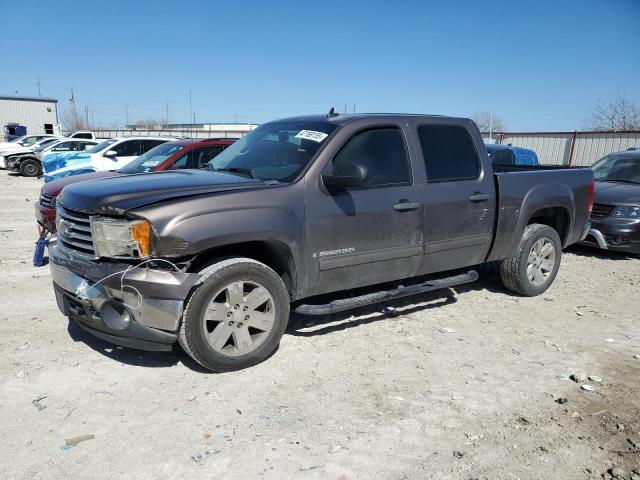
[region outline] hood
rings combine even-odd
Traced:
[[[4,153],[6,157],[7,156],[19,154],[30,153],[34,152],[34,149],[30,147],[21,147],[19,148],[15,148],[2,153]]]
[[[127,175],[75,183],[66,187],[58,201],[65,206],[79,211],[92,212],[115,213],[120,214],[128,210],[167,199],[236,190],[260,188],[267,185],[261,181],[228,173],[197,170],[182,170],[174,171]]]
[[[612,205],[631,204],[636,205],[640,204],[640,185],[615,182],[610,182],[596,181],[596,190],[595,203]]]
[[[83,181],[92,180],[120,175],[118,172],[106,171],[101,171],[99,172],[94,172],[88,173],[65,177],[46,183],[42,188],[42,193],[52,196],[57,196],[65,186]]]

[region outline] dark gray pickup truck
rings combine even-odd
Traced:
[[[169,350],[177,340],[198,363],[214,371],[230,371],[258,363],[275,351],[288,323],[291,307],[303,314],[328,314],[358,306],[473,281],[478,277],[474,270],[411,281],[407,279],[500,260],[505,288],[528,297],[544,292],[556,277],[563,248],[585,238],[593,196],[593,175],[590,169],[509,166],[492,168],[477,127],[471,120],[438,116],[374,114],[330,115],[302,116],[263,124],[210,162],[208,171],[180,171],[122,176],[67,185],[57,202],[57,235],[49,244],[50,262],[57,301],[61,311],[91,333],[110,342],[142,349]],[[328,303],[318,295],[333,292]]]

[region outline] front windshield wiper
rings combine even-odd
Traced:
[[[261,180],[256,174],[253,169],[249,168],[233,167],[225,167],[221,168],[209,167],[214,171],[230,172],[231,173],[239,174],[250,177],[257,180]]]
[[[638,182],[626,179],[611,179],[607,178],[600,181],[611,182],[629,183],[632,184],[640,184],[640,182]]]

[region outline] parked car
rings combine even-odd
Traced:
[[[595,202],[591,214],[591,228],[587,237],[583,243],[594,247],[640,255],[640,149],[630,149],[626,151],[614,153],[605,156],[591,167],[594,173],[596,188]]]
[[[57,196],[65,186],[82,181],[126,174],[142,173],[178,169],[205,168],[210,160],[216,156],[235,141],[235,139],[193,139],[189,140],[179,140],[161,144],[143,154],[119,170],[94,172],[65,177],[46,183],[41,189],[40,199],[35,206],[37,221],[42,233],[55,232],[55,205]]]
[[[172,137],[118,137],[106,140],[83,153],[62,156],[53,154],[45,156],[42,160],[45,182],[49,182],[63,177],[92,172],[103,171],[114,171],[125,166],[134,159],[158,145],[176,139]]]
[[[37,142],[43,139],[48,138],[60,138],[56,136],[48,134],[41,134],[39,135],[27,135],[20,137],[8,142],[0,142],[0,156],[4,155],[5,153],[10,151],[27,147],[30,147]]]
[[[530,149],[519,147],[515,147],[509,144],[505,145],[501,144],[486,144],[486,149],[492,164],[495,165],[535,166],[540,165],[536,152]]]
[[[558,273],[563,248],[585,238],[593,195],[593,172],[586,168],[491,166],[480,132],[471,120],[438,116],[369,114],[326,116],[303,116],[263,124],[210,161],[208,170],[190,170],[105,178],[66,186],[57,201],[57,236],[49,243],[50,264],[58,306],[62,312],[92,334],[116,344],[144,349],[169,350],[177,340],[198,363],[213,371],[230,371],[258,363],[274,352],[287,325],[292,301],[298,313],[324,315],[358,306],[473,281],[478,277],[474,271],[411,285],[409,278],[459,269],[491,261],[500,261],[504,286],[520,295],[535,296],[547,290]],[[326,303],[310,297],[340,291],[343,298]],[[377,285],[375,293],[348,293],[344,290]],[[400,282],[399,286],[389,289],[388,282]]]
[[[32,144],[28,146],[13,149],[4,151],[0,153],[0,166],[6,169],[8,168],[7,159],[15,155],[19,155],[31,153],[41,148],[44,148],[58,142],[60,139],[57,137],[49,137],[47,136]]]
[[[75,138],[73,139],[57,139],[49,143],[40,143],[38,147],[32,150],[10,152],[4,158],[5,165],[8,171],[19,172],[22,176],[31,177],[40,176],[42,173],[42,167],[41,158],[48,154],[71,154],[84,151],[98,144],[98,140],[87,140]]]
[[[76,131],[64,136],[68,138],[85,139],[93,140],[97,139],[97,137],[94,132],[90,131]]]

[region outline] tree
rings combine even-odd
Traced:
[[[632,100],[623,95],[618,97],[604,105],[599,102],[593,109],[591,117],[587,121],[587,127],[596,130],[613,130],[617,131],[624,130],[640,130],[640,107]]]
[[[496,115],[486,111],[474,113],[471,118],[477,125],[481,132],[502,132],[506,130],[506,125],[502,119]]]
[[[88,129],[86,119],[83,115],[78,112],[74,104],[70,103],[69,107],[65,110],[62,116],[62,122],[65,129],[71,132]]]

